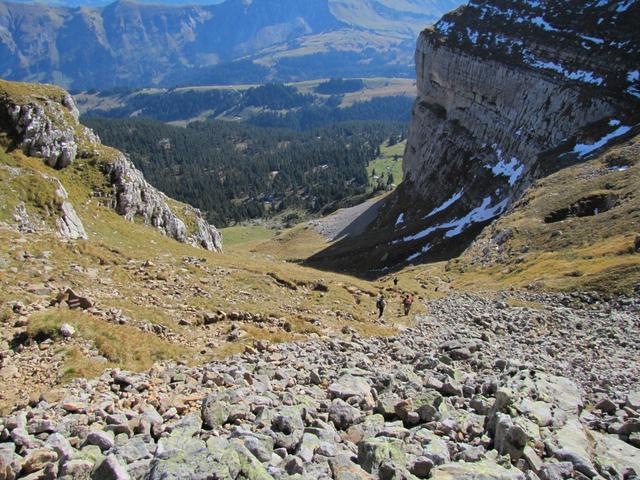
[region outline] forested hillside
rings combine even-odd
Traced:
[[[198,207],[217,225],[227,225],[234,222],[277,214],[290,209],[300,209],[312,213],[325,213],[370,193],[366,165],[379,154],[379,147],[387,138],[404,133],[405,123],[381,122],[352,122],[301,132],[283,129],[260,128],[246,124],[220,121],[193,122],[186,128],[176,127],[145,119],[108,119],[86,118],[83,122],[97,132],[104,143],[126,152],[152,184],[169,195]]]
[[[79,92],[76,97],[84,116],[113,118],[144,117],[167,122],[187,122],[194,119],[242,119],[259,126],[295,129],[299,131],[326,126],[336,122],[362,120],[409,121],[413,96],[406,94],[408,87],[399,87],[391,93],[381,97],[374,89],[367,90],[360,99],[344,107],[345,95],[357,91],[356,86],[362,86],[362,80],[334,79],[321,83],[310,94],[295,86],[280,84],[269,84],[247,88],[194,88],[159,90],[116,89],[100,92]]]

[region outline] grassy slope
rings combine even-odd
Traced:
[[[440,264],[416,269],[419,275],[449,278],[445,285],[464,290],[468,289],[479,290],[517,288],[527,288],[562,291],[587,289],[613,293],[629,293],[640,284],[640,253],[634,251],[635,238],[640,232],[640,137],[635,137],[629,142],[609,149],[592,160],[560,171],[537,182],[510,211],[485,230],[475,243],[459,258],[446,265]],[[578,201],[602,193],[611,194],[617,197],[616,206],[607,211],[584,217],[570,216],[559,222],[545,223],[545,216],[574,204]],[[501,246],[491,239],[499,231],[512,231],[511,237]],[[628,170],[618,171],[618,166],[628,166]]]
[[[374,187],[377,183],[377,180],[373,178],[373,171],[375,171],[377,176],[379,176],[384,173],[385,181],[389,173],[392,173],[394,180],[394,184],[398,185],[403,180],[402,160],[406,144],[406,140],[392,146],[382,145],[380,150],[381,156],[368,164],[367,168],[368,176],[370,180],[370,185]]]

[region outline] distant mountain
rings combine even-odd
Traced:
[[[231,0],[215,5],[151,5],[120,0],[107,6],[93,7],[0,2],[0,75],[6,79],[49,82],[76,89],[156,85],[167,86],[195,84],[263,82],[269,80],[291,81],[326,76],[411,76],[416,37],[419,31],[459,4],[461,0],[436,0],[424,2],[415,0]]]

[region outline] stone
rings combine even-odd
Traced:
[[[375,438],[368,438],[362,441],[358,445],[358,463],[363,469],[372,474],[377,475],[382,464],[386,462],[397,465],[404,466],[406,461],[404,445],[402,441],[383,437],[377,437]]]
[[[329,420],[333,422],[337,429],[344,430],[348,429],[352,425],[360,420],[364,414],[358,409],[353,407],[340,398],[336,398],[332,402],[329,408],[328,415],[329,413]]]
[[[373,400],[371,394],[371,387],[366,379],[347,374],[341,377],[335,382],[328,387],[328,391],[332,398],[338,398],[343,400],[347,400],[352,397],[358,397]]]
[[[69,338],[73,336],[75,334],[75,330],[74,327],[66,323],[60,327],[59,331],[61,336],[65,338]]]
[[[218,397],[212,394],[206,397],[202,404],[201,412],[202,420],[205,426],[211,429],[219,427],[223,425],[227,422],[230,412],[230,408],[228,403],[219,400]]]
[[[120,463],[115,455],[109,455],[96,467],[91,476],[92,480],[130,480],[131,478],[124,466]]]
[[[486,460],[481,462],[471,463],[460,462],[456,463],[450,463],[436,467],[432,470],[431,477],[432,480],[474,480],[478,479],[487,480],[525,480],[525,474],[516,468],[505,468],[490,460]]]
[[[94,445],[99,447],[101,451],[105,452],[113,448],[114,444],[115,437],[112,432],[107,432],[99,430],[95,430],[90,432],[87,436],[85,441],[85,445]]]

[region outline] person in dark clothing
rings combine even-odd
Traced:
[[[379,317],[377,318],[382,318],[386,304],[386,302],[383,294],[381,293],[380,293],[377,298],[376,303],[376,308],[377,308],[379,312]]]
[[[398,276],[394,277],[393,282],[395,287],[396,286],[397,288],[398,282],[398,278],[396,277]]]

